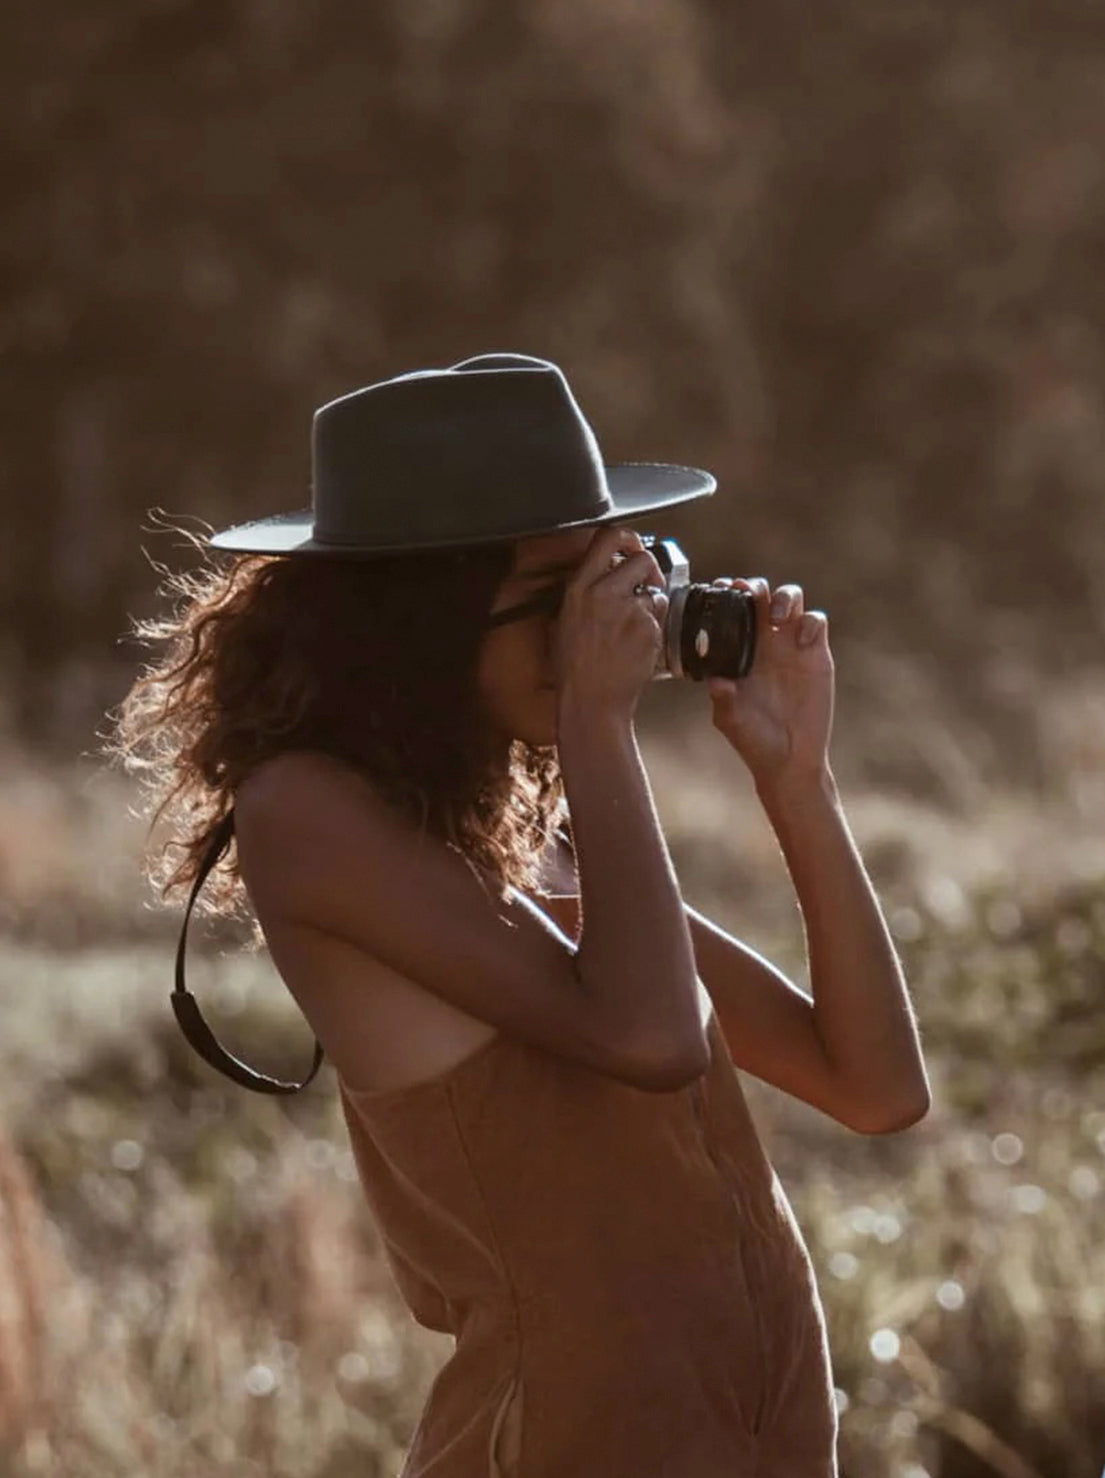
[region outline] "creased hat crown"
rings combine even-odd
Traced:
[[[612,510],[598,443],[558,366],[529,356],[494,354],[469,359],[447,370],[416,371],[346,394],[316,410],[313,425],[315,539],[324,544],[357,546],[364,538],[364,505],[371,505],[374,530],[382,536],[409,528],[412,502],[423,488],[448,490],[433,500],[435,532],[444,540],[494,538],[514,529],[524,530],[534,504],[554,498],[560,517],[568,523],[603,516]]]

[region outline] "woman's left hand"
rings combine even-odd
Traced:
[[[834,703],[834,665],[828,642],[828,622],[824,611],[805,611],[802,587],[787,583],[772,590],[766,580],[719,577],[712,584],[746,590],[755,598],[757,615],[756,653],[751,671],[742,679],[709,678],[706,683],[713,703],[712,722],[745,760],[758,786],[789,778],[814,779],[827,772]]]

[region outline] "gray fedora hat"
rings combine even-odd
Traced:
[[[671,464],[631,463],[604,465],[594,433],[575,400],[562,370],[550,361],[522,354],[495,353],[476,356],[446,368],[415,371],[357,389],[320,407],[314,412],[311,447],[312,507],[220,530],[209,539],[211,548],[246,553],[354,556],[495,542],[574,527],[610,523],[713,494],[717,481],[708,471]]]

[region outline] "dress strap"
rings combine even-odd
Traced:
[[[221,821],[212,836],[210,844],[201,862],[186,909],[176,955],[175,982],[171,1002],[177,1021],[190,1044],[213,1068],[243,1087],[266,1094],[290,1094],[300,1091],[314,1078],[324,1057],[323,1050],[316,1037],[314,1061],[306,1078],[300,1083],[282,1081],[257,1072],[226,1051],[217,1040],[202,1016],[196,999],[186,987],[184,964],[188,923],[198,894],[212,869],[227,851],[234,833],[234,813],[232,808]]]

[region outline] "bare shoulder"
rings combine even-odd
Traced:
[[[304,822],[329,832],[327,867],[341,869],[341,849],[349,827],[334,825],[337,816],[346,824],[353,808],[374,804],[373,788],[359,772],[321,752],[297,751],[275,757],[253,771],[235,796],[239,835],[245,835],[243,876],[259,916],[274,965],[345,1084],[354,1089],[376,1092],[396,1090],[444,1073],[495,1035],[495,1028],[383,962],[364,935],[355,942],[314,921],[294,917],[286,887],[289,850],[305,839]]]
[[[371,863],[373,846],[383,849],[396,839],[398,816],[363,774],[349,764],[319,750],[286,751],[263,762],[246,777],[235,793],[235,826],[246,887],[266,887],[271,874],[273,887],[293,885],[303,872],[302,864],[326,859],[327,867],[337,869],[353,845]]]
[[[289,750],[270,757],[251,770],[235,791],[235,808],[237,817],[248,825],[289,812],[289,808],[318,801],[324,804],[355,792],[361,799],[370,800],[375,793],[367,778],[352,766],[323,751],[311,750]]]

